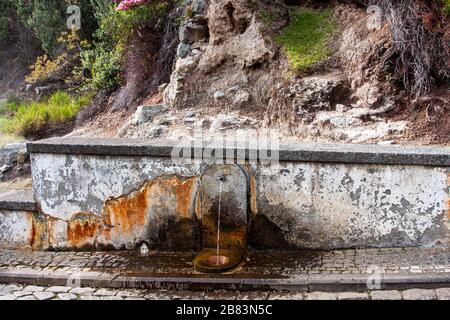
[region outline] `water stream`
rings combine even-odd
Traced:
[[[217,255],[216,262],[217,267],[220,263],[219,259],[220,255],[220,232],[221,214],[221,205],[222,193],[222,189],[223,181],[220,181],[219,198],[218,210],[217,233],[217,238],[216,257]]]

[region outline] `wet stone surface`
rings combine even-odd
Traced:
[[[192,262],[196,255],[196,252],[151,252],[144,257],[134,251],[120,252],[44,252],[2,250],[0,254],[0,269],[28,269],[50,271],[101,271],[139,276],[161,276],[224,277],[243,276],[251,278],[287,278],[300,275],[365,274],[375,269],[379,270],[387,274],[450,273],[450,249],[374,249],[323,251],[265,251],[247,252],[244,262],[233,271],[223,274],[208,275],[194,272]]]

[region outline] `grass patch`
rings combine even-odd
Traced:
[[[444,12],[449,15],[450,15],[450,0],[440,0],[443,2],[444,6]]]
[[[293,68],[302,71],[307,72],[315,64],[325,60],[330,57],[333,52],[329,42],[335,33],[337,25],[332,16],[331,10],[318,11],[310,9],[303,8],[291,11],[291,21],[289,24],[276,39],[277,43],[281,45],[284,49]]]
[[[77,97],[73,97],[66,93],[59,91],[47,98],[37,102],[32,102],[10,103],[7,106],[8,110],[13,113],[11,117],[0,122],[0,129],[3,133],[24,136],[29,136],[49,126],[53,126],[62,125],[73,120],[80,109],[91,102],[91,98],[86,96]]]

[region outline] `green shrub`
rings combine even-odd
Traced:
[[[444,6],[444,11],[445,13],[450,15],[450,0],[440,0],[443,2]]]
[[[34,29],[38,38],[42,44],[42,49],[51,56],[53,55],[57,45],[57,39],[65,26],[63,13],[65,8],[64,5],[66,1],[44,0],[34,1],[34,6],[32,14],[27,23]]]
[[[293,68],[302,71],[307,72],[311,67],[317,63],[325,60],[331,55],[333,51],[330,45],[330,41],[334,34],[337,25],[333,20],[331,10],[318,11],[309,9],[303,9],[291,10],[291,22],[276,39],[277,43],[282,45]]]
[[[109,0],[91,0],[93,9],[99,26],[94,35],[93,47],[81,53],[83,69],[90,71],[91,78],[85,80],[92,91],[105,90],[113,91],[120,83],[120,74],[122,70],[122,58],[127,44],[134,31],[159,18],[164,14],[168,4],[159,1],[155,1],[149,4],[127,11],[115,11],[116,4]]]
[[[29,136],[48,126],[62,125],[73,120],[80,109],[89,104],[91,100],[91,96],[71,97],[67,92],[58,91],[48,98],[41,101],[35,102],[9,103],[7,108],[14,114],[2,124],[1,131],[8,134],[15,134],[23,136]]]

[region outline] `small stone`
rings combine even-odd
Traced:
[[[157,138],[161,136],[164,130],[163,129],[161,126],[157,126],[159,127],[152,128],[149,132],[149,136],[153,138]]]
[[[340,116],[335,116],[337,117],[333,117],[329,120],[332,127],[335,128],[342,128],[346,126],[347,124],[347,122],[346,117]]]
[[[204,0],[193,0],[192,2],[191,9],[192,7],[192,12],[196,14],[203,14],[206,7],[206,1]]]
[[[437,299],[436,293],[432,290],[420,289],[410,289],[402,292],[403,299],[406,300],[433,300]]]
[[[16,300],[38,300],[34,295],[30,294],[30,295],[20,297]]]
[[[94,292],[94,296],[113,296],[117,294],[117,292],[115,291],[110,290],[106,289],[98,289],[98,290]]]
[[[22,290],[22,287],[20,287],[16,285],[8,285],[1,289],[1,292],[8,293],[12,292],[13,291],[18,291]]]
[[[33,295],[39,300],[51,300],[54,296],[55,298],[55,294],[50,292],[34,292]]]
[[[345,105],[341,104],[337,104],[336,107],[336,111],[340,113],[344,113],[347,109],[347,107]]]
[[[185,117],[186,118],[192,118],[196,116],[196,113],[193,111],[188,111],[190,112],[186,112]]]
[[[378,142],[379,145],[391,145],[395,144],[395,141],[391,140],[388,140],[384,141]]]
[[[368,295],[367,293],[349,292],[343,292],[338,294],[338,300],[368,300]]]
[[[151,292],[147,293],[144,297],[146,300],[170,300],[172,299],[172,295],[168,292],[163,291],[160,291],[156,292]]]
[[[192,124],[196,122],[198,120],[195,118],[185,118],[184,121],[185,124]]]
[[[168,126],[172,125],[175,120],[175,118],[173,117],[163,117],[159,119],[157,120],[159,121],[156,121],[157,124],[163,126]]]
[[[77,300],[77,295],[76,295],[72,293],[60,293],[56,296],[61,300]]]
[[[204,292],[196,291],[177,291],[177,292],[173,294],[172,299],[175,300],[203,300],[204,298],[205,293]]]
[[[130,123],[133,125],[140,125],[140,124],[153,121],[155,117],[165,111],[168,108],[164,105],[161,104],[157,105],[143,105],[138,107]]]
[[[177,54],[180,58],[184,58],[188,56],[191,49],[191,48],[189,43],[185,43],[181,42],[178,47],[177,50]]]
[[[258,291],[253,291],[249,292],[240,292],[238,295],[237,300],[267,300],[269,294],[268,292]]]
[[[450,288],[440,288],[435,290],[437,295],[438,300],[450,300]]]
[[[214,93],[214,99],[216,102],[221,101],[224,97],[225,99],[225,92],[221,90],[219,90]]]
[[[236,116],[230,115],[226,116],[222,115],[218,115],[211,125],[212,130],[219,130],[224,129],[238,125],[240,123],[238,118]]]
[[[39,292],[44,291],[45,287],[35,286],[31,285],[26,287],[25,286],[24,291],[33,292]]]
[[[194,70],[195,69],[197,65],[197,61],[191,56],[187,56],[184,58],[177,59],[175,66],[175,69],[178,73],[183,74],[187,74]]]
[[[68,293],[71,288],[72,287],[55,286],[48,288],[45,290],[46,292],[59,293]]]
[[[25,163],[28,156],[28,154],[26,150],[27,149],[20,151],[17,153],[16,160],[18,164],[23,164]]]
[[[168,85],[169,84],[165,83],[158,86],[158,92],[161,93],[165,90]]]
[[[211,292],[207,292],[205,295],[205,300],[236,300],[237,297],[236,292],[232,292],[224,290],[218,290]]]
[[[402,296],[400,292],[395,290],[391,290],[387,291],[373,291],[370,293],[372,300],[402,300]]]
[[[81,297],[80,295],[80,300],[100,300],[100,297],[96,296],[87,295],[89,296],[82,295]]]
[[[301,293],[270,293],[268,300],[303,300],[303,294]]]
[[[251,98],[251,96],[249,92],[245,90],[240,90],[234,95],[233,102],[235,104],[241,106],[245,105],[245,104],[250,102]]]
[[[143,243],[139,249],[139,254],[140,252],[141,256],[146,256],[150,250],[148,248],[147,244]]]
[[[74,288],[70,290],[70,294],[71,293],[79,295],[83,295],[92,294],[96,290],[95,288],[83,287],[77,287],[79,288]]]
[[[33,292],[21,291],[14,291],[13,294],[17,297],[21,297],[25,296],[33,294],[31,293]]]
[[[99,299],[102,300],[123,300],[123,298],[119,296],[103,296]]]
[[[124,297],[140,297],[144,295],[144,293],[138,290],[125,290],[124,291],[120,291],[116,294],[119,296]]]
[[[0,301],[12,300],[16,300],[18,298],[13,294],[7,293],[9,294],[7,294],[0,296]]]
[[[6,164],[1,167],[0,168],[0,173],[4,173],[10,170],[11,168],[11,166]]]
[[[305,300],[337,300],[337,293],[327,292],[310,292],[312,293],[307,293],[305,297]]]
[[[202,40],[206,38],[208,34],[208,30],[207,26],[193,21],[190,21],[180,26],[179,31],[179,37],[181,42],[186,42],[184,43],[192,42],[196,42]]]

